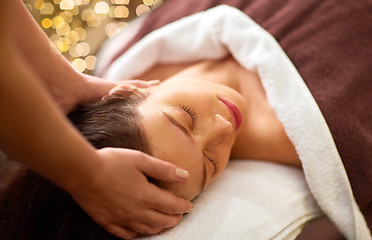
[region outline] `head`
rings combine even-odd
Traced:
[[[182,183],[169,183],[154,181],[159,186],[169,190],[178,196],[191,200],[196,196],[226,167],[234,141],[238,131],[241,120],[240,111],[245,111],[245,101],[239,93],[223,85],[190,78],[177,78],[151,88],[139,89],[130,85],[121,85],[111,90],[109,96],[102,101],[78,109],[69,115],[75,125],[80,131],[96,148],[109,147],[119,147],[136,149],[177,165],[190,173],[189,178]]]
[[[138,89],[134,87],[126,86],[113,89],[108,97],[99,102],[80,107],[68,116],[82,134],[97,148],[110,147],[118,147],[136,149],[177,165],[189,171],[190,175],[185,182],[171,184],[156,182],[159,186],[169,190],[177,195],[191,200],[201,192],[226,166],[241,120],[236,112],[236,107],[244,114],[245,109],[244,100],[240,94],[230,88],[221,85],[194,79],[177,79],[177,81],[169,81],[152,88]],[[20,232],[26,236],[31,235],[38,239],[71,239],[79,235],[91,239],[116,239],[91,220],[73,200],[70,195],[47,180],[35,174],[29,170],[23,170],[18,176],[5,194],[0,207],[2,214],[0,222],[6,220],[6,224],[0,224],[0,237],[11,240],[14,235],[18,237]],[[3,231],[8,235],[1,235]]]
[[[159,183],[161,187],[168,189],[177,195],[191,200],[201,192],[210,182],[214,180],[225,167],[229,159],[230,153],[239,129],[240,124],[246,108],[244,98],[236,91],[226,86],[197,79],[185,78],[178,78],[164,82],[157,86],[141,90],[147,95],[146,101],[137,106],[142,118],[141,127],[151,148],[152,155],[161,159],[175,164],[189,171],[190,177],[183,183]]]
[[[104,100],[87,106],[81,107],[69,115],[75,125],[80,131],[96,148],[109,147],[119,147],[136,149],[177,165],[190,173],[189,178],[182,183],[169,183],[154,181],[155,183],[181,197],[191,200],[196,196],[226,167],[234,141],[239,129],[241,118],[245,111],[245,100],[239,93],[232,89],[223,85],[204,81],[199,79],[179,78],[167,81],[155,87],[139,89],[131,85],[121,85],[112,89]]]

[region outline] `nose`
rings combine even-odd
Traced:
[[[231,135],[233,131],[234,131],[233,126],[229,121],[224,118],[219,114],[213,114],[210,118],[209,125],[206,130],[206,140],[208,145],[211,145],[215,146],[220,144]]]

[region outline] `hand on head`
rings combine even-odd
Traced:
[[[100,225],[112,234],[118,237],[126,239],[135,237],[137,233],[150,234],[154,234],[159,232],[166,228],[172,227],[180,221],[184,213],[188,212],[193,208],[190,202],[175,196],[171,193],[156,186],[148,181],[147,177],[166,182],[182,182],[188,176],[187,172],[180,170],[173,164],[157,159],[138,151],[126,149],[112,148],[105,148],[97,151],[104,164],[100,172],[90,186],[84,186],[77,188],[71,193],[76,202]]]
[[[23,163],[61,187],[67,182],[75,181],[84,171],[89,172],[92,157],[97,152],[103,164],[94,182],[77,187],[69,191],[82,208],[99,224],[118,237],[127,238],[134,237],[137,233],[156,233],[167,227],[173,226],[180,220],[181,216],[191,208],[191,203],[159,188],[149,182],[146,176],[165,181],[182,181],[174,175],[176,167],[166,162],[155,159],[141,152],[125,149],[112,149],[94,150],[71,126],[62,113],[70,112],[77,105],[99,100],[107,91],[117,84],[91,76],[77,73],[65,58],[50,46],[50,41],[34,20],[21,0],[15,1],[0,1],[1,23],[8,23],[0,42],[2,53],[0,61],[2,65],[0,81],[0,89],[7,89],[6,94],[1,95],[2,112],[0,124],[2,130],[0,136],[1,149],[13,159]],[[134,80],[127,83],[143,88],[154,84]],[[29,224],[20,217],[18,226]],[[59,66],[52,70],[46,66]],[[36,208],[31,214],[38,213]],[[16,237],[21,233],[16,232]]]

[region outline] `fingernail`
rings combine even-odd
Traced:
[[[103,100],[109,96],[109,94],[107,93],[100,99]]]
[[[154,86],[159,84],[160,82],[160,80],[151,80],[146,83],[149,85]]]
[[[181,169],[176,169],[175,174],[177,177],[184,179],[188,178],[189,174],[189,172],[185,170]]]

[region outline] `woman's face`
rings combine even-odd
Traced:
[[[189,171],[190,177],[183,183],[160,183],[161,186],[184,198],[191,200],[201,192],[225,167],[228,161],[231,149],[246,109],[244,98],[236,91],[223,85],[195,79],[176,79],[162,83],[158,86],[143,90],[148,92],[147,100],[138,107],[143,116],[143,128],[153,152],[154,156],[175,164]]]

